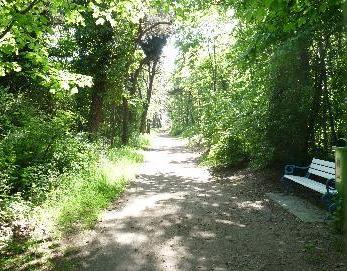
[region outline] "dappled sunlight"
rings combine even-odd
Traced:
[[[196,154],[190,153],[180,141],[170,140],[165,136],[157,136],[152,149],[145,153],[145,162],[139,170],[137,177],[130,186],[123,199],[116,203],[116,208],[111,208],[102,217],[95,236],[91,241],[81,244],[78,257],[83,260],[83,270],[108,270],[151,271],[220,270],[255,270],[260,266],[265,266],[271,259],[260,256],[271,251],[281,258],[283,252],[270,249],[280,244],[272,223],[273,216],[268,201],[254,192],[246,193],[250,188],[246,186],[249,176],[244,174],[236,174],[222,181],[214,178],[206,168],[200,168],[195,164]],[[180,161],[182,167],[172,161]],[[254,255],[251,261],[249,255]]]
[[[262,201],[245,201],[243,202],[238,202],[237,205],[241,208],[251,209],[260,210],[264,208],[264,202]]]
[[[145,242],[148,241],[148,236],[144,235],[146,234],[138,233],[126,233],[120,232],[122,233],[117,233],[115,236],[116,241],[120,244],[123,245],[137,246],[137,245]]]
[[[170,139],[164,136],[159,136],[154,142],[153,148],[145,153],[145,162],[139,169],[139,174],[127,192],[131,195],[126,201],[120,203],[120,208],[107,211],[101,219],[100,231],[102,236],[88,245],[88,251],[93,251],[98,255],[108,258],[112,255],[126,255],[124,261],[118,257],[118,265],[122,267],[126,259],[131,268],[123,270],[143,270],[144,265],[149,267],[145,270],[190,270],[198,265],[200,270],[209,270],[213,267],[220,270],[227,270],[225,266],[212,265],[206,252],[215,247],[224,247],[224,251],[228,251],[230,242],[222,237],[231,229],[237,230],[242,228],[246,225],[232,219],[232,209],[227,208],[230,203],[228,195],[223,193],[219,184],[215,183],[212,176],[206,168],[195,166],[196,154],[188,152],[182,142]],[[91,252],[86,260],[85,265],[86,270],[91,270],[87,266],[93,266],[94,258]],[[216,260],[221,256],[215,256]]]
[[[24,270],[157,271],[220,271],[243,270],[277,271],[346,270],[341,237],[331,231],[332,225],[343,234],[345,221],[342,187],[346,176],[344,158],[347,147],[347,98],[345,72],[347,67],[345,26],[347,15],[347,1],[228,0],[0,0],[0,271]],[[295,182],[293,190],[302,200],[280,193],[281,186],[291,191],[289,179]],[[327,222],[320,211],[326,204],[334,223]]]
[[[216,219],[217,224],[218,223],[222,223],[223,224],[236,226],[242,228],[243,228],[247,226],[244,224],[239,223],[232,221],[224,219]]]
[[[194,233],[190,236],[202,238],[205,239],[212,239],[216,237],[216,233],[215,233],[211,231],[195,231],[197,232],[192,232]]]
[[[114,162],[108,159],[102,159],[100,163],[104,174],[105,174],[108,180],[116,180],[120,178],[130,179],[134,178],[136,170],[133,169],[139,166],[138,165],[134,163],[129,163],[129,161],[125,162],[125,161]]]
[[[131,217],[141,216],[143,211],[147,209],[154,208],[157,206],[160,206],[160,201],[166,200],[167,201],[174,199],[182,199],[185,193],[178,192],[176,193],[165,193],[157,194],[141,197],[136,198],[128,203],[126,207],[118,211],[109,212],[105,214],[104,219],[106,221],[114,219],[120,219],[133,216]]]
[[[182,242],[183,242],[182,237],[178,236],[175,237],[165,242],[165,243],[156,248],[162,255],[163,260],[159,261],[159,265],[160,265],[162,270],[164,270],[168,268],[172,270],[176,270],[179,266],[180,262],[180,260],[184,258],[188,258],[190,256],[188,251],[187,250],[184,246],[181,246]]]

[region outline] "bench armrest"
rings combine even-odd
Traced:
[[[326,185],[327,193],[329,194],[331,190],[334,191],[336,191],[335,180],[336,179],[329,179],[326,181]]]
[[[302,171],[306,171],[310,168],[308,167],[302,167],[294,165],[286,165],[285,167],[285,171],[284,175],[295,175],[294,173],[298,171],[298,170],[302,172]]]

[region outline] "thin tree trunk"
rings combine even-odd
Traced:
[[[344,228],[343,226],[344,234],[344,244],[345,248],[347,247],[347,207],[346,209],[347,203],[347,196],[344,196],[344,221]],[[345,110],[344,117],[344,127],[345,137],[347,137],[347,91],[345,92],[344,103]],[[345,1],[344,6],[344,24],[346,27],[347,23],[347,1]],[[347,195],[347,185],[344,185],[344,195]],[[345,259],[347,259],[347,250],[346,248],[345,251]],[[345,78],[347,78],[347,71],[345,71]],[[346,54],[346,52],[343,53]]]
[[[133,117],[130,110],[129,105],[129,103],[126,97],[122,97],[122,126],[121,137],[121,141],[123,145],[127,145],[129,141],[129,124]],[[141,60],[139,66],[130,77],[130,81],[131,83],[129,91],[129,92],[132,98],[136,94],[137,84],[138,78],[141,72],[144,65],[148,62],[148,58],[146,56],[145,58]]]
[[[147,62],[148,64],[148,58],[146,57],[143,59],[142,59],[140,63],[138,68],[136,69],[132,75],[130,81],[131,79],[131,86],[130,93],[132,96],[136,94],[138,78],[140,74],[141,70],[142,72],[143,67]]]
[[[308,130],[307,141],[309,146],[313,147],[315,142],[314,143],[315,131],[315,126],[318,114],[319,114],[321,105],[323,90],[323,85],[322,66],[322,62],[325,57],[325,51],[323,48],[322,40],[318,40],[318,51],[319,53],[317,57],[316,55],[314,67],[315,71],[314,95],[310,112],[308,123]]]
[[[125,96],[122,99],[122,127],[121,138],[121,142],[123,145],[127,145],[129,141],[129,106],[128,101]]]
[[[324,142],[325,152],[329,152],[329,147],[337,142],[337,136],[335,128],[335,123],[334,119],[330,102],[329,88],[328,85],[327,64],[325,58],[327,55],[327,48],[328,50],[330,44],[329,41],[329,37],[326,37],[325,40],[324,55],[323,53],[324,58],[321,59],[322,86],[324,91],[324,107],[323,118],[324,138]],[[331,133],[331,142],[327,131],[327,125],[329,122]],[[329,144],[330,141],[330,146]]]
[[[111,146],[113,146],[115,145],[116,133],[117,121],[116,106],[116,102],[114,101],[112,102],[111,111],[111,123],[110,140]]]
[[[130,133],[129,128],[129,124],[132,118],[131,113],[129,107],[129,103],[127,97],[122,97],[122,114],[121,137],[121,141],[122,145],[127,145],[129,141]],[[140,65],[130,77],[130,82],[131,82],[129,90],[130,95],[133,95],[136,90],[138,75],[139,75],[144,63],[145,57],[140,63]],[[128,72],[129,71],[130,65],[132,63],[128,63],[127,68]],[[124,88],[127,89],[127,87]]]
[[[298,68],[297,72],[299,80],[299,88],[304,90],[306,86],[306,91],[311,91],[307,89],[307,86],[311,87],[310,80],[310,65],[308,47],[308,43],[306,39],[299,42],[300,54],[300,65]],[[302,148],[300,151],[303,155],[303,160],[308,160],[309,142],[308,137],[309,139],[309,129],[306,124],[306,123],[308,119],[305,111],[305,116],[302,116],[306,121],[302,127],[301,127],[304,139],[302,146]],[[307,104],[304,104],[305,108],[306,108]]]
[[[214,93],[216,92],[217,88],[217,71],[216,54],[216,47],[215,40],[214,38],[213,47],[213,89]]]
[[[329,136],[327,131],[328,115],[328,101],[329,97],[328,96],[327,83],[326,62],[325,60],[327,47],[325,45],[324,49],[322,45],[322,50],[324,50],[324,53],[322,53],[321,61],[320,62],[321,82],[323,94],[323,107],[322,105],[323,110],[322,114],[323,124],[322,122],[323,129],[323,133],[324,137],[323,140],[324,148],[324,152],[328,152],[327,151],[329,147]]]
[[[193,111],[193,96],[191,92],[189,92],[188,96],[189,98],[188,99],[189,109],[188,107],[189,120],[189,124],[193,124],[195,123]]]
[[[92,94],[92,101],[90,111],[90,133],[94,135],[96,135],[98,132],[102,119],[102,99],[101,94],[95,91]]]
[[[103,114],[102,110],[103,104],[103,96],[105,92],[106,88],[106,77],[105,75],[101,75],[95,82],[92,92],[90,111],[89,124],[90,133],[94,136],[98,133],[103,119]]]
[[[331,101],[331,94],[328,83],[328,70],[325,66],[325,71],[324,84],[326,95],[326,100],[328,112],[330,128],[331,132],[332,141],[332,145],[334,145],[336,144],[338,139],[336,129],[335,120],[332,106]],[[327,37],[326,49],[330,47],[330,37]],[[328,62],[330,58],[328,52],[327,55],[327,60]],[[326,66],[330,66],[328,65],[332,63],[326,63]]]
[[[149,79],[146,96],[146,99],[143,104],[143,110],[141,115],[140,124],[140,132],[142,133],[146,133],[147,127],[146,123],[148,110],[150,104],[153,88],[154,80],[156,73],[156,69],[159,59],[157,59],[153,61],[152,67],[150,67],[149,74]]]

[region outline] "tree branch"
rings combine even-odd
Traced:
[[[146,56],[145,58],[141,60],[139,66],[132,75],[131,78],[132,86],[130,90],[130,92],[133,96],[136,93],[138,78],[143,67],[149,60],[148,56],[147,58]]]
[[[16,10],[19,14],[23,15],[27,13],[37,4],[43,0],[33,0],[26,8],[21,11]],[[0,40],[11,30],[16,21],[16,19],[13,19],[7,26],[0,34]]]
[[[141,38],[143,37],[143,35],[152,30],[156,27],[160,25],[170,25],[173,23],[170,21],[164,21],[162,22],[157,22],[145,29],[142,29],[142,27],[139,28],[139,32],[136,40],[136,43],[140,42]]]

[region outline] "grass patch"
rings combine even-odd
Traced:
[[[131,147],[126,147],[122,148],[112,149],[108,154],[109,159],[114,162],[118,164],[118,167],[121,163],[125,164],[142,163],[143,161],[143,155],[133,148]]]
[[[101,210],[108,206],[110,201],[117,197],[124,190],[127,180],[123,178],[112,181],[108,180],[104,174],[100,173],[99,176],[95,176],[92,182],[88,182],[88,178],[72,190],[67,197],[63,198],[60,208],[60,214],[57,219],[57,224],[61,232],[71,232],[75,230],[85,229],[93,227],[99,215]]]
[[[104,209],[124,191],[128,183],[136,175],[136,166],[143,162],[143,155],[134,148],[129,147],[108,150],[107,154],[100,155],[98,160],[90,162],[89,166],[83,169],[68,172],[58,177],[55,181],[59,183],[59,186],[48,194],[47,200],[38,206],[32,208],[30,212],[32,228],[35,228],[32,233],[30,239],[22,240],[12,240],[0,245],[0,270],[8,271],[13,270],[45,270],[49,265],[50,259],[60,250],[59,246],[53,246],[51,249],[50,243],[54,242],[63,236],[87,229],[92,228],[98,220],[100,215]],[[41,240],[48,237],[50,241],[43,240],[42,242],[37,240]]]
[[[152,135],[148,134],[139,134],[134,136],[130,139],[129,146],[130,146],[136,149],[146,149],[150,146],[151,142],[151,137],[152,139],[153,132]]]
[[[133,148],[125,147],[126,148],[111,149],[106,156],[102,156],[100,160],[97,164],[92,166],[84,172],[80,173],[76,173],[66,177],[68,179],[61,182],[67,185],[60,190],[52,200],[48,202],[49,209],[49,213],[53,214],[59,214],[55,216],[56,225],[60,233],[64,234],[86,229],[92,228],[98,219],[102,210],[108,206],[110,202],[117,198],[124,191],[127,184],[134,176],[136,172],[136,165],[143,161],[143,155]],[[48,213],[46,208],[44,213]]]
[[[11,271],[15,270],[19,271],[23,270],[27,271],[31,271],[44,270],[44,265],[48,260],[47,256],[48,252],[43,250],[41,247],[42,244],[39,241],[30,239],[32,240],[20,240],[22,241],[15,240],[8,243],[5,247],[0,250],[0,271]]]

